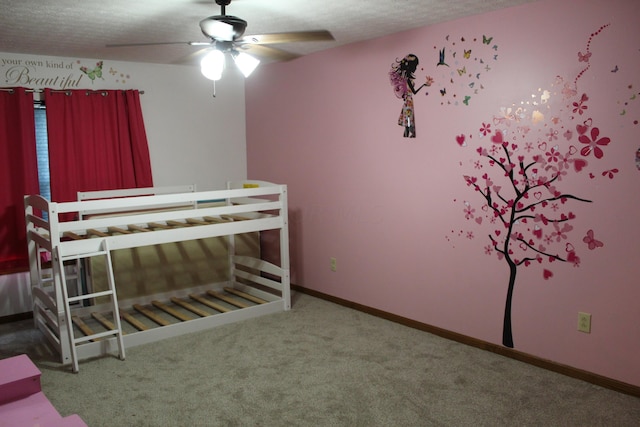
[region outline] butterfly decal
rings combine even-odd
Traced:
[[[595,239],[593,229],[592,231],[591,229],[587,231],[587,235],[583,238],[583,242],[587,244],[589,249],[593,250],[599,247],[603,247],[604,243]]]
[[[440,92],[441,96],[445,96],[446,94],[446,88],[444,88],[440,90]]]
[[[102,78],[102,71],[103,61],[99,61],[98,63],[97,61],[95,68],[91,69],[91,70],[84,66],[80,67],[80,71],[87,75],[92,82],[97,78]]]
[[[469,59],[472,51],[471,49],[469,50],[464,50],[464,57],[465,59]]]
[[[465,99],[464,97],[463,103],[467,106],[469,105],[469,101],[471,97],[472,96],[465,96]]]
[[[483,44],[489,45],[492,42],[493,38],[494,37],[488,37],[485,35],[483,35]]]
[[[619,68],[618,65],[614,65],[616,66],[610,71],[613,73],[614,73],[618,72]]]
[[[437,66],[443,65],[449,67],[449,66],[445,61],[445,48],[442,48],[439,52],[439,62],[438,60]]]
[[[466,74],[466,66],[461,69],[457,69],[457,71],[459,75],[460,76],[464,76],[462,75]]]
[[[589,62],[589,60],[592,54],[591,52],[588,52],[584,54],[581,53],[583,52],[578,52],[578,58],[579,62]]]

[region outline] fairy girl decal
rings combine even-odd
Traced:
[[[430,86],[431,80],[427,76],[427,82],[416,89],[414,84],[415,76],[414,74],[417,68],[419,61],[418,57],[414,54],[409,54],[400,60],[397,59],[391,66],[389,73],[390,81],[395,93],[398,98],[403,99],[403,106],[397,124],[404,127],[404,137],[415,138],[416,134],[413,95],[418,93],[424,86]]]

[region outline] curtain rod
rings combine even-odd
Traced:
[[[93,94],[101,94],[105,97],[108,93],[107,90],[86,90],[86,95]],[[42,93],[45,91],[42,89],[26,89],[25,92],[30,93]],[[71,90],[52,90],[53,93],[64,93],[68,95],[72,94]],[[10,93],[14,93],[14,88],[0,88],[0,91],[5,91]],[[139,91],[139,94],[142,95],[146,92],[143,91]]]

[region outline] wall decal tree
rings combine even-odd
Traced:
[[[486,172],[480,176],[463,175],[466,183],[482,196],[484,203],[482,209],[490,213],[491,223],[496,225],[488,235],[491,243],[490,248],[509,267],[509,276],[503,326],[503,345],[513,347],[511,316],[513,292],[516,280],[518,267],[543,262],[568,262],[577,266],[581,263],[574,244],[569,238],[574,228],[571,223],[577,217],[572,211],[567,210],[569,202],[591,202],[587,199],[563,191],[560,187],[560,181],[563,175],[571,171],[570,164],[575,171],[580,170],[581,160],[572,158],[571,150],[563,155],[554,146],[543,154],[528,156],[517,154],[518,146],[505,140],[502,132],[498,131],[490,138],[493,146],[488,149],[481,146],[478,151],[488,164],[493,178]],[[543,275],[546,280],[553,274],[545,268]]]
[[[574,225],[576,217],[573,205],[592,202],[586,196],[574,194],[568,178],[575,173],[593,179],[598,178],[589,162],[603,159],[611,138],[601,135],[601,129],[593,125],[593,119],[587,116],[590,98],[586,93],[577,94],[578,80],[589,68],[591,57],[590,45],[593,37],[605,29],[604,25],[588,39],[586,53],[579,52],[578,61],[588,64],[571,83],[558,76],[551,90],[538,90],[529,101],[501,108],[500,113],[480,126],[478,135],[482,143],[475,149],[481,159],[473,161],[473,168],[478,172],[462,175],[466,184],[480,196],[482,204],[478,211],[470,201],[463,201],[465,219],[484,229],[488,229],[489,244],[484,247],[486,255],[494,255],[508,266],[509,276],[504,313],[502,344],[514,348],[511,316],[514,290],[519,267],[546,264],[541,277],[546,280],[553,278],[552,263],[570,263],[577,268],[580,264],[579,245],[591,250],[603,247],[603,243],[596,239],[592,229],[586,231],[581,240]],[[456,135],[456,144],[466,148],[475,135]],[[599,177],[613,179],[618,172],[618,167],[602,171]],[[473,239],[473,233],[468,232],[467,238]]]

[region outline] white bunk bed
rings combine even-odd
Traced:
[[[85,193],[79,193],[79,201],[59,203],[49,201],[37,195],[25,196],[25,210],[35,326],[41,330],[58,352],[63,364],[71,364],[77,373],[79,360],[117,352],[124,359],[125,348],[246,319],[290,309],[290,292],[287,203],[287,187],[262,181],[229,182],[226,190],[197,192],[191,187],[160,190],[152,188]],[[129,250],[195,241],[202,246],[202,241],[213,238],[224,240],[224,259],[215,268],[225,267],[224,281],[120,300],[117,289],[126,289],[127,285],[115,279],[112,258],[113,254]],[[279,266],[253,254],[237,254],[236,239],[268,230],[279,233]],[[76,220],[60,221],[60,215],[74,213]],[[98,272],[106,276],[106,284],[96,285]],[[51,259],[50,268],[43,260]],[[69,286],[70,281],[78,286]]]

